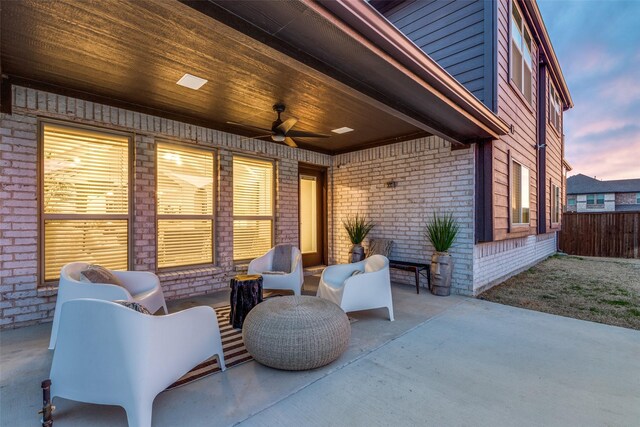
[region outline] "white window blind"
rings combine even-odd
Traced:
[[[234,260],[248,260],[262,255],[272,247],[273,225],[274,216],[273,212],[274,194],[274,162],[250,158],[235,156],[233,160],[233,206]]]
[[[512,213],[511,222],[514,224],[528,224],[529,222],[530,203],[529,184],[529,169],[514,161],[511,168],[511,205]]]
[[[560,99],[557,91],[551,82],[549,85],[549,91],[550,107],[549,112],[550,116],[550,120],[552,124],[556,130],[560,131],[560,125],[561,111],[562,113]]]
[[[518,88],[530,104],[532,101],[532,72],[533,68],[532,49],[532,39],[520,12],[514,1],[512,4],[511,27],[511,39],[510,60],[511,78]]]
[[[214,152],[163,143],[157,145],[157,191],[158,237],[158,267],[162,268],[213,263],[214,180]]]
[[[68,262],[81,261],[98,264],[111,269],[126,269],[128,265],[129,183],[129,138],[121,135],[45,123],[42,132],[42,208],[44,229],[43,270],[45,281],[57,280],[62,266]]]
[[[552,223],[559,223],[561,214],[560,209],[561,203],[560,188],[552,183]]]

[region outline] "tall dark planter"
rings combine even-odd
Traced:
[[[441,296],[446,296],[450,295],[450,291],[452,278],[453,263],[451,257],[448,253],[436,252],[431,257],[430,273],[431,287],[431,291],[434,295]]]
[[[364,249],[361,244],[354,244],[351,249],[349,255],[349,262],[351,263],[355,263],[363,260],[365,257]]]

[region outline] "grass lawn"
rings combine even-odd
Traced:
[[[633,260],[614,258],[601,258],[555,255],[528,270],[481,294],[478,298],[508,305],[570,317],[640,330],[640,260]]]

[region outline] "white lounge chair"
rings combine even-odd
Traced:
[[[263,277],[263,290],[289,290],[293,291],[295,295],[301,295],[302,286],[304,281],[301,252],[298,248],[292,246],[291,255],[291,270],[282,274],[267,274],[273,270],[273,261],[275,248],[271,249],[264,255],[251,261],[248,267],[248,274],[261,274]]]
[[[209,306],[196,307],[165,316],[154,316],[143,314],[114,302],[91,299],[77,299],[63,303],[61,308],[60,331],[50,374],[52,399],[58,397],[88,403],[115,405],[123,407],[127,414],[129,427],[151,427],[152,408],[155,397],[195,366],[216,354],[221,368],[225,369],[221,338],[215,311]]]
[[[58,293],[52,326],[49,349],[53,349],[56,344],[56,339],[59,327],[60,308],[65,301],[81,298],[90,298],[104,300],[126,300],[140,303],[153,314],[161,308],[168,314],[165,300],[158,277],[154,274],[149,272],[127,271],[112,271],[122,282],[124,287],[111,284],[104,284],[86,283],[80,281],[80,272],[86,269],[89,264],[82,262],[75,262],[64,265],[61,270]]]
[[[370,257],[357,263],[333,265],[326,268],[322,274],[317,292],[317,296],[331,301],[337,304],[346,312],[380,308],[387,308],[390,322],[394,320],[389,268],[389,260],[381,255],[373,255]],[[357,269],[360,273],[353,275]]]

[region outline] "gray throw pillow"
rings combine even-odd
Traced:
[[[116,300],[114,302],[128,308],[140,313],[149,315],[153,315],[152,314],[146,307],[141,304],[137,302],[122,300]]]
[[[112,284],[120,286],[124,286],[120,279],[116,276],[109,270],[101,266],[97,265],[89,265],[85,270],[81,271],[80,275],[89,282],[91,283],[108,284]]]

